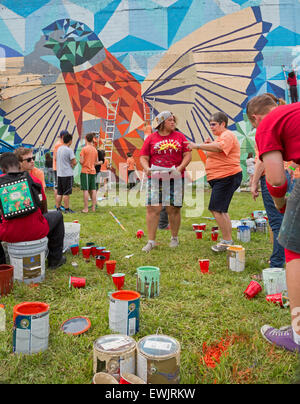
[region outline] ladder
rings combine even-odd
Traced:
[[[111,166],[112,161],[113,146],[114,144],[115,128],[116,118],[119,102],[119,98],[118,100],[113,102],[109,101],[107,105],[107,114],[106,125],[104,142],[103,147],[104,145],[105,157]]]
[[[283,71],[285,82],[285,88],[287,95],[287,99],[290,101],[287,103],[291,103],[290,92],[288,87],[287,78],[286,72],[285,65],[283,65],[281,66]]]
[[[153,98],[151,99],[152,103],[151,102],[150,107],[144,100],[143,104],[144,112],[144,117],[145,127],[149,126],[152,127],[152,123],[154,118],[154,112],[155,98]],[[143,189],[144,185],[146,185],[147,179],[145,172],[143,171],[142,179],[139,181],[141,181],[140,190],[141,192]],[[147,136],[145,136],[144,139],[145,142]],[[148,105],[148,110],[147,108]]]

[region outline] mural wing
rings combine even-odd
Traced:
[[[43,144],[50,150],[61,130],[68,130],[73,136],[74,145],[78,139],[78,134],[72,108],[63,77],[60,74],[55,84],[49,85],[32,85],[33,89],[13,96],[5,100],[1,104],[0,114],[4,117],[4,122],[10,125],[10,131],[14,131],[19,137],[22,143],[33,145],[35,147]],[[15,91],[18,91],[18,87],[15,87]]]
[[[229,125],[242,118],[243,108],[247,101],[248,96],[255,90],[253,80],[259,72],[257,62],[261,57],[261,51],[267,41],[263,34],[269,30],[271,25],[262,21],[259,7],[252,7],[223,17],[206,24],[169,48],[169,49],[143,83],[142,88],[143,97],[146,103],[152,106],[155,112],[160,112],[167,109],[172,111],[178,119],[178,127],[189,139],[201,142],[210,135],[208,124],[209,117],[213,112],[224,111],[229,117]]]

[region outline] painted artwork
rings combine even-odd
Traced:
[[[299,15],[300,4],[298,0],[219,0],[89,0],[83,2],[78,0],[1,0],[0,5],[0,84],[1,88],[0,121],[0,139],[14,145],[21,143],[52,150],[61,130],[68,130],[73,136],[73,147],[78,154],[84,142],[84,135],[90,131],[98,133],[103,144],[107,130],[108,114],[111,103],[116,102],[112,165],[118,175],[119,164],[126,162],[128,152],[132,152],[139,168],[138,155],[151,120],[161,110],[171,110],[178,119],[178,127],[191,141],[202,142],[211,136],[208,123],[210,114],[223,110],[229,117],[230,128],[235,131],[240,142],[242,163],[245,173],[245,160],[254,147],[254,133],[245,116],[245,105],[252,96],[265,92],[270,92],[289,101],[283,66],[295,68],[300,57],[300,28],[292,16]],[[205,159],[204,153],[193,152],[199,162]],[[77,177],[81,168],[77,165]]]

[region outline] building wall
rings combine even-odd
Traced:
[[[300,26],[296,17],[300,15],[300,1],[294,0],[54,0],[1,0],[0,5],[0,81],[3,99],[0,106],[0,137],[12,144],[23,143],[52,150],[61,130],[66,129],[74,135],[73,147],[79,152],[84,134],[94,130],[104,137],[109,102],[118,101],[113,158],[114,167],[126,161],[126,152],[133,152],[136,159],[144,138],[145,126],[151,115],[166,109],[170,110],[178,117],[178,127],[189,139],[200,142],[211,136],[208,125],[209,114],[219,110],[224,111],[229,117],[231,129],[235,131],[241,144],[241,158],[244,170],[247,153],[253,150],[254,134],[245,116],[245,108],[248,98],[261,93],[270,92],[289,101],[282,65],[286,65],[287,69],[297,66],[300,56]],[[194,159],[201,161],[205,155],[194,152]]]

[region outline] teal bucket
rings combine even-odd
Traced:
[[[280,293],[286,290],[287,290],[286,279],[286,274],[285,269],[281,268],[266,268],[268,269],[264,269],[262,273],[265,291],[267,295],[275,294]]]
[[[137,269],[137,291],[144,297],[151,298],[159,296],[160,269],[158,267],[150,266],[143,266],[138,268]]]

